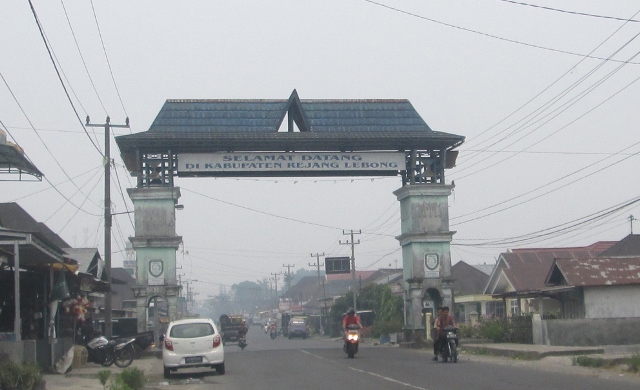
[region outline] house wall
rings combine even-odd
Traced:
[[[640,299],[640,285],[624,285],[620,286],[606,286],[584,287],[585,318],[617,318],[640,317],[640,307],[637,303]]]
[[[574,319],[562,320],[563,319],[543,320],[536,321],[535,315],[533,324],[534,344],[539,344],[563,346],[585,346],[618,345],[640,344],[640,334],[637,330],[640,325],[640,317],[626,318]]]

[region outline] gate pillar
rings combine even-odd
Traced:
[[[129,238],[136,253],[136,286],[133,291],[137,299],[138,332],[146,331],[146,309],[149,297],[156,296],[166,297],[167,301],[169,321],[177,319],[177,297],[181,287],[177,284],[176,271],[176,252],[182,241],[182,237],[176,236],[175,225],[175,206],[180,196],[180,187],[161,187],[135,188],[126,189],[134,205],[135,227],[135,236]]]
[[[401,219],[401,235],[396,237],[402,248],[403,270],[403,277],[405,284],[405,329],[408,336],[413,340],[424,337],[425,326],[422,316],[423,301],[425,293],[428,288],[438,289],[444,305],[449,306],[453,312],[453,298],[451,282],[451,264],[450,245],[454,232],[449,230],[448,199],[454,187],[453,185],[435,184],[416,184],[405,186],[393,192],[400,203]]]

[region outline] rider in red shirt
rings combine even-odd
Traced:
[[[355,314],[355,310],[353,308],[349,308],[347,312],[347,314],[343,319],[343,328],[346,332],[348,324],[349,325],[358,325],[358,329],[363,327],[358,316]]]

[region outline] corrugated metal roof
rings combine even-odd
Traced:
[[[606,250],[601,253],[600,256],[605,257],[636,256],[640,256],[640,235],[636,234],[630,234]]]
[[[554,265],[562,274],[567,284],[571,286],[598,286],[617,285],[640,284],[640,256],[636,257],[629,257],[617,258],[613,257],[593,258],[568,258],[556,259]],[[554,274],[552,269],[550,275]]]
[[[491,281],[503,274],[509,281],[514,291],[538,291],[545,288],[546,283],[549,272],[556,258],[588,258],[595,257],[605,249],[614,244],[614,242],[608,243],[608,247],[604,242],[599,242],[586,247],[520,249],[505,253],[500,254],[499,262],[491,276],[491,279],[484,293],[493,294],[502,293],[505,291],[488,291],[492,285]]]
[[[71,247],[62,238],[50,229],[43,223],[37,221],[19,205],[13,201],[8,203],[0,203],[0,225],[8,229],[24,232],[39,234],[40,238],[46,240],[47,242],[60,248],[64,248]]]
[[[35,166],[24,154],[21,149],[15,145],[11,144],[0,143],[0,172],[22,175],[31,175],[39,179],[44,175]]]
[[[97,248],[63,248],[68,257],[78,262],[78,271],[90,274],[97,278],[101,277],[102,266],[99,252]]]

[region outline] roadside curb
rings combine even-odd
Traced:
[[[461,344],[460,348],[462,351],[478,355],[484,355],[501,356],[526,360],[540,360],[546,357],[558,356],[600,355],[604,357],[605,349],[600,347],[569,347],[535,346],[523,347],[519,345],[499,344]]]

